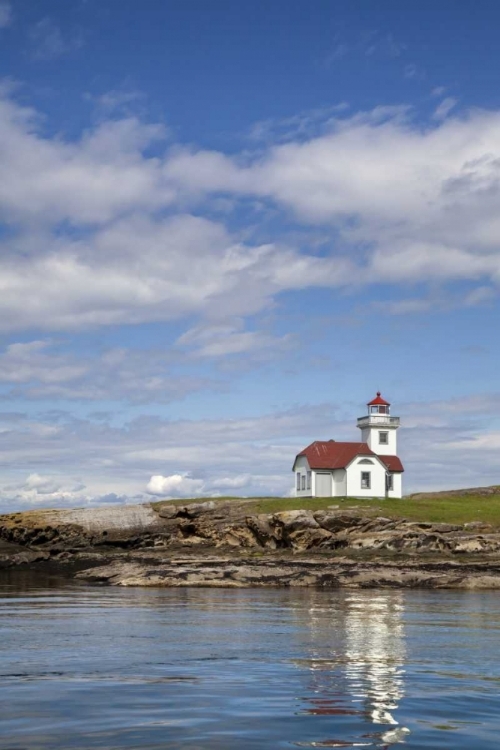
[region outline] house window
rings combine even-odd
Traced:
[[[307,473],[307,488],[308,490],[311,489],[311,481],[312,473],[313,472],[309,471]]]
[[[301,478],[301,489],[303,492],[306,488],[306,477],[304,473]]]
[[[391,474],[387,474],[386,477],[386,488],[389,492],[390,491],[394,489],[394,476]]]
[[[301,478],[300,472],[297,472],[296,475],[296,488],[299,492],[300,490],[300,476]]]
[[[369,472],[361,472],[361,489],[370,489],[371,487],[371,473]]]
[[[389,441],[389,433],[387,432],[379,432],[379,444],[384,445],[388,445]]]

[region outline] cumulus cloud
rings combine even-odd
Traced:
[[[202,480],[190,478],[188,475],[174,474],[169,476],[155,475],[151,477],[147,485],[146,490],[149,494],[157,496],[174,497],[190,497],[199,495],[203,491],[204,483]]]
[[[499,223],[496,209],[500,174],[500,154],[498,146],[500,131],[500,113],[474,111],[465,116],[448,117],[432,127],[423,128],[414,124],[409,110],[404,108],[379,108],[371,112],[337,120],[329,133],[300,142],[292,142],[272,147],[264,154],[246,164],[214,152],[180,152],[169,160],[167,170],[180,189],[219,191],[257,195],[276,202],[310,225],[329,224],[340,233],[335,252],[343,262],[342,249],[349,249],[357,263],[354,273],[357,282],[365,284],[387,280],[393,283],[438,279],[447,280],[489,278],[496,281],[500,278],[500,259],[498,243]],[[346,284],[348,279],[344,276],[324,283]],[[306,272],[303,284],[311,283]]]
[[[40,119],[37,113],[4,97],[0,102],[0,162],[3,174],[9,175],[10,191],[3,180],[0,189],[0,217],[9,224],[25,226],[34,221],[48,226],[61,221],[82,225],[106,222],[128,211],[157,208],[168,205],[176,195],[161,177],[161,165],[156,159],[143,157],[143,150],[165,136],[164,126],[142,123],[133,117],[115,121],[106,120],[74,142],[40,136],[39,131]]]
[[[29,508],[34,506],[55,507],[70,506],[80,502],[94,502],[97,498],[84,497],[85,486],[82,482],[65,477],[35,473],[27,475],[26,480],[13,484],[0,487],[0,505],[6,505],[18,509]]]
[[[31,257],[5,257],[0,263],[3,293],[0,303],[1,316],[0,325],[5,330],[40,326],[49,331],[173,319],[197,313],[230,314],[251,314],[265,307],[272,295],[279,287],[278,273],[283,253],[273,247],[253,248],[238,244],[220,224],[193,216],[178,216],[156,222],[143,218],[123,219],[95,235],[90,242],[56,242],[50,254]],[[261,262],[268,259],[268,267],[263,273]],[[141,248],[140,263],[137,257],[137,248]]]
[[[216,151],[198,151],[175,147],[164,150],[165,127],[131,117],[104,120],[74,141],[41,135],[38,114],[6,97],[0,99],[0,165],[4,178],[0,186],[0,216],[9,228],[0,245],[0,326],[4,331],[26,329],[62,330],[178,319],[193,315],[231,325],[234,317],[245,317],[263,311],[283,292],[318,287],[342,288],[379,283],[448,282],[468,280],[482,287],[500,280],[498,193],[500,186],[500,113],[474,111],[423,127],[414,124],[409,107],[382,107],[355,115],[329,114],[327,131],[291,136],[287,142],[232,157]],[[251,232],[236,233],[204,213],[219,198],[232,203],[251,199],[292,214],[305,228],[300,241],[286,244],[269,229],[267,242],[251,242]],[[256,332],[233,330],[230,344],[245,350],[259,341],[265,347],[270,340]],[[319,254],[306,233],[322,226],[330,235]],[[215,341],[203,344],[204,326],[193,328],[187,339],[198,336],[199,352],[219,351]]]

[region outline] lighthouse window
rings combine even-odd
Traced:
[[[390,491],[394,489],[394,484],[393,480],[394,478],[392,474],[388,474],[386,477],[386,488],[389,492]]]
[[[379,444],[386,445],[388,444],[389,440],[388,435],[390,434],[387,432],[379,432]]]
[[[371,487],[371,476],[370,472],[361,472],[361,489],[370,489]]]
[[[312,473],[313,472],[309,471],[307,473],[307,489],[311,489],[311,479]]]
[[[301,487],[302,491],[304,491],[306,487],[306,478],[305,474],[303,474],[301,480]]]
[[[300,479],[301,475],[300,472],[297,472],[296,475],[296,488],[299,492],[300,490]]]

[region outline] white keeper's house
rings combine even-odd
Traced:
[[[293,467],[297,497],[347,497],[402,498],[402,475],[404,468],[397,454],[397,430],[400,425],[400,419],[390,415],[390,405],[378,392],[375,398],[367,404],[368,414],[357,419],[357,426],[361,431],[361,442],[315,441],[296,456]]]

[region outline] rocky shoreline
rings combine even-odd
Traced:
[[[44,570],[49,564],[69,576],[93,583],[127,586],[203,586],[226,587],[268,586],[367,587],[500,588],[500,530],[478,522],[464,524],[426,523],[368,515],[354,506],[347,510],[332,506],[325,510],[292,510],[275,513],[256,513],[256,500],[180,504],[169,502],[131,506],[61,510],[33,511],[0,516],[0,567]]]

